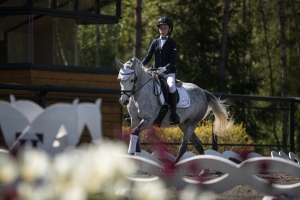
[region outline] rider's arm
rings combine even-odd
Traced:
[[[155,41],[157,40],[153,40],[146,55],[142,61],[142,63],[145,67],[146,64],[148,64],[152,57],[154,52],[155,52]]]

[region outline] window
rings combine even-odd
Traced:
[[[53,0],[34,0],[34,6],[38,7],[51,8],[53,7],[53,2],[54,4]]]
[[[115,66],[115,58],[117,55],[118,27],[117,23],[120,17],[116,16],[117,4],[115,0],[32,0],[34,7],[28,11],[30,14],[25,15],[23,8],[16,7],[13,12],[19,13],[12,15],[0,15],[0,64],[9,63],[31,63],[35,65],[81,66],[88,67],[102,67],[106,68]],[[27,0],[0,0],[0,14],[1,12],[1,7],[27,5]],[[108,15],[116,17],[101,17],[101,15]],[[49,8],[48,10],[39,8]]]
[[[57,9],[62,10],[75,11],[76,3],[76,1],[74,0],[57,0]]]
[[[29,62],[30,56],[30,48],[29,43],[30,39],[29,28],[29,15],[18,15],[16,16],[0,16],[0,41],[1,47],[0,45],[1,58],[0,63],[20,63]]]
[[[97,8],[96,1],[94,0],[79,0],[79,10],[80,12],[95,13],[93,14],[97,13],[96,10],[97,12]]]
[[[61,18],[54,18],[53,25],[54,23],[53,32],[54,37],[53,42],[54,47],[53,56],[53,64],[58,65],[69,65],[73,66],[76,65],[76,60],[75,56],[77,39],[76,35],[77,35],[75,20],[71,19]]]
[[[115,58],[117,54],[117,24],[101,24],[86,22],[80,21],[82,22],[78,22],[77,41],[77,66],[100,67],[105,67],[107,68],[111,66],[115,66],[114,61],[115,63]]]
[[[53,18],[52,16],[38,15],[34,15],[33,18],[33,32],[32,36],[33,40],[31,45],[33,54],[32,59],[33,59],[32,63],[34,64],[38,64],[51,65],[53,62],[53,55],[52,57],[53,51]]]
[[[103,0],[101,1],[100,2],[100,14],[105,15],[110,15],[115,16],[116,14],[116,1],[112,0]]]
[[[4,0],[0,1],[0,7],[18,7],[27,5],[27,0],[5,0],[3,1]]]
[[[99,24],[89,21],[82,21],[65,18],[53,18],[49,16],[44,16],[40,17],[36,16],[34,20],[33,31],[34,29],[33,40],[33,50],[34,64],[47,64],[62,65],[75,66],[98,67],[103,67],[107,68],[114,65],[116,55],[117,55],[117,24]]]

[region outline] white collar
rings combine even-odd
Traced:
[[[162,37],[166,37],[166,41],[167,40],[169,36],[168,35],[164,36],[159,35],[161,36],[158,38],[162,39]]]

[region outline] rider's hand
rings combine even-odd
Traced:
[[[166,71],[166,67],[159,67],[157,71],[158,74],[161,74]]]

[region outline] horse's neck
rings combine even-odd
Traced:
[[[140,103],[144,103],[148,104],[150,102],[146,100],[149,99],[149,100],[154,97],[153,88],[153,81],[151,76],[141,68],[142,69],[139,69],[137,76],[138,80],[136,84],[136,88],[134,89],[138,90],[134,95],[134,101],[139,101]]]

